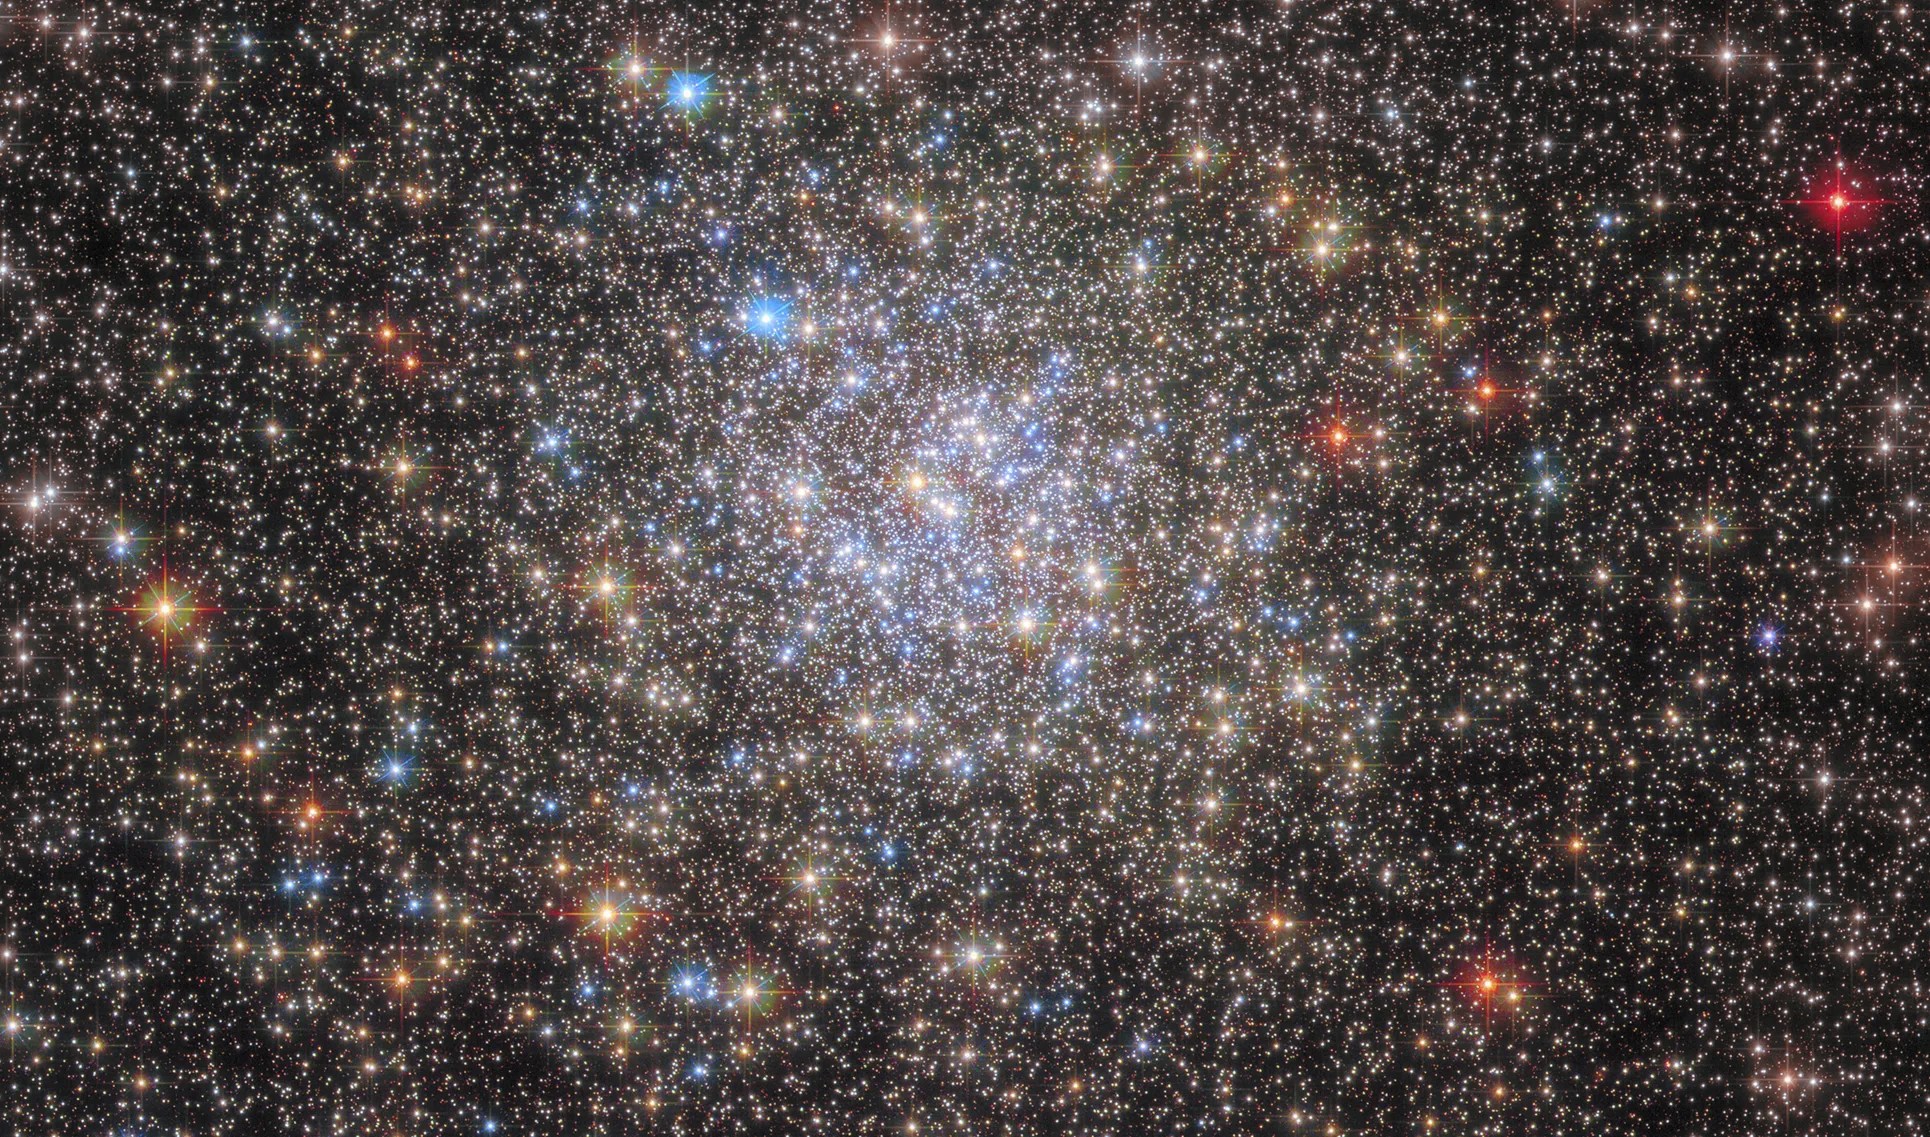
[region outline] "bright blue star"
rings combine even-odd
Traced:
[[[709,92],[710,76],[692,72],[677,71],[672,73],[666,91],[666,98],[670,105],[684,111],[693,112],[701,110]]]
[[[415,755],[406,752],[394,750],[384,750],[381,755],[377,776],[379,780],[398,786],[405,785],[409,782],[414,772]]]
[[[789,328],[791,306],[789,301],[776,297],[760,297],[751,300],[746,317],[746,329],[752,335],[763,339],[783,340]]]

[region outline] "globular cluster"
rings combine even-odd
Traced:
[[[7,779],[0,905],[5,1131],[19,1135],[428,1134],[1916,1134],[1929,1114],[1923,653],[1930,544],[1921,513],[1930,299],[1930,35],[1910,3],[1696,5],[1645,0],[1039,0],[737,0],[133,5],[5,0],[0,17],[0,561],[10,654],[0,667]]]

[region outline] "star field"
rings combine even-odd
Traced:
[[[15,1134],[1916,1134],[1929,1116],[1923,650],[1930,542],[1922,517],[1930,244],[1921,205],[1930,132],[1930,38],[1910,5],[1674,5],[1644,1],[945,4],[765,0],[440,7],[400,4],[0,5],[0,584],[11,651],[0,672],[8,778],[0,879],[5,1131]]]

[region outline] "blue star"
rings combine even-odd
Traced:
[[[700,111],[709,93],[710,76],[692,72],[678,71],[672,73],[666,91],[666,99],[671,106],[689,112]]]
[[[759,297],[751,301],[746,316],[746,328],[751,335],[761,338],[781,341],[788,331],[790,318],[790,302],[779,297]]]

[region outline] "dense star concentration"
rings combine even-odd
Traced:
[[[11,654],[0,668],[7,779],[0,911],[8,1134],[1917,1134],[1929,1113],[1922,675],[1930,538],[1923,525],[1930,37],[1910,3],[1692,5],[1658,0],[1168,3],[749,0],[558,4],[5,4],[0,10],[0,568]]]

